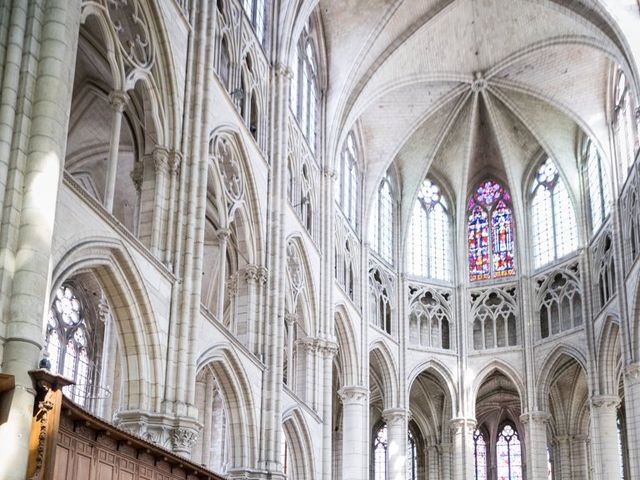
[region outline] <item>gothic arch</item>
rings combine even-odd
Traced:
[[[549,398],[551,386],[554,379],[557,367],[560,365],[563,358],[567,358],[577,363],[588,379],[586,364],[586,359],[583,353],[575,347],[562,343],[555,347],[552,351],[548,353],[542,364],[538,376],[536,389],[537,395],[538,408],[543,411],[549,411]]]
[[[313,280],[311,265],[311,261],[307,253],[303,239],[297,233],[287,238],[285,244],[296,249],[297,253],[302,264],[302,285],[297,300],[289,290],[287,293],[286,300],[287,310],[290,312],[295,312],[298,305],[302,308],[303,318],[306,333],[310,336],[314,336],[317,330],[316,288]]]
[[[456,387],[456,382],[449,368],[440,361],[436,359],[431,359],[422,362],[413,368],[409,374],[407,382],[409,392],[410,392],[418,376],[425,372],[429,372],[433,374],[447,390],[452,412],[455,415],[458,409],[458,393]]]
[[[619,387],[622,373],[622,361],[620,331],[618,320],[608,316],[606,320],[600,335],[598,349],[597,365],[599,394],[604,395],[610,395],[614,396],[618,394]]]
[[[293,462],[292,468],[293,472],[293,478],[296,480],[313,480],[316,478],[315,457],[314,459],[313,445],[307,424],[299,408],[295,407],[283,414],[283,430],[291,455]]]
[[[217,344],[210,348],[201,354],[197,361],[198,371],[204,368],[210,368],[220,387],[228,416],[228,423],[231,451],[229,470],[246,467],[255,464],[258,449],[256,429],[255,408],[250,383],[240,360],[229,346]]]
[[[164,381],[164,371],[159,333],[152,308],[141,275],[132,258],[122,243],[116,240],[97,238],[89,238],[76,244],[65,253],[53,260],[58,262],[52,273],[52,291],[56,291],[65,280],[82,271],[92,271],[95,275],[108,297],[117,320],[116,325],[126,359],[124,363],[127,396],[124,400],[123,410],[146,410],[159,411]]]
[[[336,307],[335,320],[335,330],[338,346],[337,358],[339,359],[341,368],[341,385],[344,386],[356,385],[360,384],[361,371],[355,332],[352,321],[344,305],[339,305]]]
[[[475,412],[475,405],[479,390],[482,385],[493,373],[497,372],[508,378],[515,387],[519,397],[521,405],[521,411],[523,411],[523,405],[526,399],[524,383],[521,377],[512,366],[503,361],[498,359],[494,359],[484,366],[480,371],[476,373],[471,388],[471,393],[467,399],[471,407],[470,411]]]
[[[378,341],[371,346],[369,350],[369,368],[370,376],[374,378],[379,384],[381,390],[383,409],[389,409],[397,406],[398,398],[398,384],[397,369],[390,350],[384,342]]]

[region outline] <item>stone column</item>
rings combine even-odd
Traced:
[[[452,453],[452,448],[451,444],[440,444],[440,471],[441,477],[438,477],[438,479],[447,480],[452,480],[452,470],[451,472],[452,461],[451,457]]]
[[[338,393],[341,399],[343,406],[342,471],[341,478],[345,480],[366,480],[368,476],[368,465],[364,462],[368,457],[367,453],[368,441],[368,389],[361,386],[349,386],[341,388]]]
[[[437,445],[433,444],[427,446],[427,469],[426,467],[427,474],[426,476],[427,480],[441,480],[441,477],[439,473],[439,454]]]
[[[577,435],[572,437],[571,442],[571,462],[573,478],[580,479],[589,479],[588,446],[588,438],[583,435]]]
[[[219,266],[218,275],[218,284],[219,286],[217,294],[215,315],[217,320],[222,323],[224,322],[224,309],[225,293],[227,289],[226,280],[226,259],[227,243],[230,233],[229,229],[219,229],[217,234],[219,250],[218,251],[219,255],[218,268]]]
[[[294,367],[294,330],[297,324],[297,315],[294,313],[285,313],[284,319],[287,327],[285,332],[286,338],[286,345],[285,360],[287,369],[286,374],[286,384],[291,388],[295,386],[296,374],[296,370]]]
[[[629,478],[640,478],[640,456],[631,452],[640,452],[640,362],[628,365],[625,369],[624,374],[625,406],[625,418],[627,449],[629,453],[628,458],[628,472]]]
[[[28,88],[19,90],[18,95],[30,94],[25,101],[29,106],[28,113],[21,110],[16,113],[11,148],[18,160],[11,167],[15,169],[11,184],[15,192],[11,224],[2,224],[3,238],[11,239],[0,245],[0,253],[10,251],[12,256],[10,263],[6,259],[0,270],[11,282],[10,298],[7,290],[0,293],[8,303],[3,311],[5,326],[2,371],[15,377],[15,388],[5,393],[0,410],[0,476],[5,480],[23,480],[26,476],[29,451],[29,437],[32,425],[35,392],[28,372],[37,366],[42,346],[42,328],[49,297],[52,238],[61,174],[63,170],[73,83],[73,73],[80,21],[80,0],[49,0],[36,9],[27,8],[27,2],[11,2],[14,6],[11,16],[12,23],[19,16],[28,33],[23,45],[24,32],[16,29],[12,47],[25,61],[24,69],[20,70],[18,84],[28,84]],[[0,162],[6,164],[9,160],[5,155]],[[2,114],[3,120],[8,118],[6,109]],[[6,101],[2,90],[2,102]]]
[[[179,184],[180,168],[182,161],[182,155],[178,152],[173,151],[170,155],[169,162],[169,169],[170,175],[169,188],[168,211],[166,221],[166,235],[164,256],[163,261],[169,267],[171,267],[173,258],[175,235],[175,217],[177,193]]]
[[[617,426],[617,410],[619,403],[619,398],[616,396],[603,396],[596,396],[591,399],[591,419],[593,446],[594,480],[610,480],[615,478],[619,478],[621,469],[620,461]]]
[[[558,480],[572,480],[572,465],[571,458],[570,439],[568,435],[561,435],[554,438],[555,447],[557,451],[556,459],[559,460],[559,465],[556,465],[556,475]]]
[[[107,174],[104,198],[104,205],[108,212],[112,213],[114,200],[116,182],[117,178],[118,159],[121,129],[123,113],[127,103],[128,99],[126,92],[118,91],[113,91],[109,96],[109,101],[113,109],[112,116],[111,131],[108,160],[107,163]]]
[[[388,449],[388,480],[404,480],[406,475],[406,460],[407,438],[407,414],[406,410],[398,408],[384,410],[383,417],[387,425]]]
[[[547,423],[550,415],[545,412],[535,411],[531,411],[520,416],[520,419],[523,424],[525,429],[526,447],[526,464],[527,478],[530,480],[548,480],[547,463]]]
[[[212,432],[213,410],[213,403],[214,399],[217,394],[217,389],[212,375],[209,371],[205,377],[205,390],[204,403],[202,439],[202,452],[201,463],[209,468],[210,465],[211,444]]]
[[[332,440],[333,432],[332,418],[333,410],[333,362],[338,350],[337,344],[333,342],[323,342],[321,349],[322,361],[323,384],[321,404],[323,422],[323,478],[327,480],[331,480],[333,472],[332,463],[332,450],[333,444]]]
[[[473,440],[473,433],[476,427],[476,420],[468,418],[455,418],[450,421],[453,451],[453,459],[452,463],[453,467],[453,480],[465,480],[473,477],[474,472],[473,453],[474,449]]]

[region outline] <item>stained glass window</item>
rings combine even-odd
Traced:
[[[407,443],[406,480],[417,480],[417,452],[416,441],[414,435],[409,428],[408,434]]]
[[[506,424],[498,436],[496,445],[497,475],[497,480],[522,480],[522,457],[521,446],[518,433],[512,425]]]
[[[469,200],[468,209],[468,229],[469,273],[471,281],[508,276],[515,274],[514,251],[513,217],[510,205],[510,194],[499,184],[491,180],[487,180],[480,185]]]
[[[49,312],[45,342],[51,363],[51,370],[73,380],[75,385],[66,387],[65,392],[72,400],[82,406],[86,406],[91,392],[91,371],[92,363],[88,327],[84,317],[82,306],[71,286],[66,285],[57,290]]]
[[[539,167],[532,186],[531,215],[531,224],[534,264],[537,269],[555,260],[575,251],[577,247],[577,227],[575,213],[567,190],[554,163],[549,157]]]
[[[425,179],[419,192],[417,201],[413,209],[409,230],[408,255],[408,266],[411,274],[446,281],[451,281],[450,251],[451,247],[450,217],[447,204],[438,186],[429,179]]]
[[[480,430],[476,429],[473,436],[474,444],[474,480],[487,480],[487,451],[486,442],[484,436]]]
[[[263,43],[265,35],[265,25],[264,21],[265,17],[265,0],[243,0],[243,7],[247,16],[249,19],[260,42]]]
[[[602,157],[591,140],[587,142],[585,157],[587,173],[592,230],[594,234],[604,222],[609,213],[610,205],[610,189],[608,175]]]
[[[387,428],[386,424],[382,424],[377,431],[374,438],[373,447],[373,480],[387,480],[388,452],[388,441]]]

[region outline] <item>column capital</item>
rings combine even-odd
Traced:
[[[383,411],[382,416],[388,426],[399,425],[397,424],[404,423],[408,418],[408,413],[406,409],[402,408],[391,408]]]
[[[230,229],[225,228],[221,228],[216,231],[216,237],[217,237],[219,241],[227,241],[230,235],[231,231]]]
[[[242,270],[243,277],[244,281],[251,284],[255,283],[258,279],[259,275],[259,267],[256,265],[246,265]]]
[[[619,406],[620,402],[620,397],[613,395],[599,395],[591,397],[591,406],[598,409],[604,409],[615,410]]]
[[[530,411],[524,413],[519,417],[521,422],[524,424],[535,423],[545,424],[549,421],[550,417],[551,417],[549,413],[542,411]]]
[[[284,319],[288,326],[290,326],[297,322],[298,318],[298,316],[296,313],[288,312],[284,314]]]
[[[355,386],[346,386],[341,388],[338,393],[343,405],[365,405],[368,400],[369,391],[367,387],[354,385]]]
[[[178,172],[182,163],[183,156],[180,152],[174,151],[169,151],[169,168],[170,172],[174,175]]]
[[[165,148],[160,146],[156,146],[152,153],[152,157],[156,171],[159,171],[166,174],[169,169],[169,151]]]
[[[109,94],[108,99],[109,102],[115,111],[122,113],[124,110],[129,100],[128,94],[124,91],[114,90]]]
[[[275,66],[275,71],[277,76],[283,77],[289,80],[293,79],[293,73],[292,71],[287,64],[283,63],[277,63]]]
[[[634,385],[640,383],[640,362],[636,362],[625,366],[624,371],[625,382],[631,385]]]
[[[337,174],[335,169],[329,168],[327,167],[322,170],[323,177],[324,176],[330,180],[334,180],[337,178]]]
[[[471,434],[476,428],[477,423],[474,418],[460,417],[449,419],[449,425],[450,429],[453,434],[463,434],[465,429]]]

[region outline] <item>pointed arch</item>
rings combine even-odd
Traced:
[[[283,428],[284,434],[293,462],[293,478],[297,480],[314,480],[316,477],[316,467],[312,441],[308,426],[302,413],[299,408],[295,407],[283,413]]]
[[[87,238],[74,245],[58,258],[52,273],[52,291],[55,292],[65,280],[82,271],[90,271],[94,273],[106,294],[117,319],[116,326],[126,360],[124,364],[126,393],[122,410],[159,411],[163,392],[164,374],[159,330],[142,277],[133,259],[121,241],[102,238]]]
[[[369,349],[369,369],[370,375],[378,381],[381,389],[383,405],[383,409],[393,408],[397,405],[398,397],[398,381],[397,370],[393,356],[387,345],[381,341],[377,341]]]
[[[599,338],[597,363],[599,394],[604,395],[610,395],[614,396],[618,395],[622,372],[622,359],[620,335],[620,329],[618,320],[610,316],[606,319]]]
[[[475,373],[475,379],[473,380],[471,394],[468,399],[471,404],[471,411],[475,412],[475,404],[478,393],[485,380],[495,373],[499,373],[505,376],[515,387],[519,397],[521,411],[525,411],[523,407],[526,398],[524,382],[518,372],[510,365],[504,361],[499,359],[494,359],[482,368],[479,372]]]
[[[452,407],[452,413],[455,415],[458,410],[457,404],[458,402],[458,392],[456,386],[456,382],[452,373],[448,367],[437,359],[431,359],[424,361],[414,367],[409,374],[407,381],[408,391],[410,392],[412,387],[418,376],[425,372],[432,373],[441,383],[446,389],[448,393]]]
[[[353,322],[344,305],[337,305],[335,315],[335,330],[338,346],[337,359],[338,357],[341,367],[341,386],[359,385],[361,376],[360,357],[358,353],[355,330],[353,326]]]
[[[558,366],[561,365],[563,357],[571,360],[577,363],[584,373],[587,374],[587,361],[585,355],[574,346],[563,343],[556,346],[551,352],[549,352],[541,364],[542,366],[539,371],[537,383],[537,396],[538,406],[541,411],[549,411],[549,398],[551,386],[554,379],[554,374]]]
[[[231,453],[229,470],[255,464],[258,449],[257,438],[257,425],[251,385],[245,370],[239,357],[228,345],[220,344],[211,347],[201,354],[197,360],[198,372],[204,368],[210,368],[220,386],[228,417]]]

